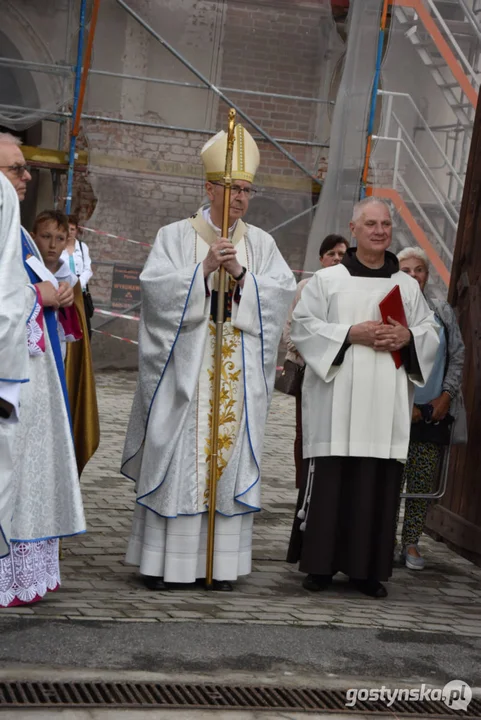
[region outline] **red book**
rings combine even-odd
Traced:
[[[405,327],[408,328],[406,317],[403,304],[399,285],[396,285],[379,304],[381,314],[384,324],[388,324],[388,318],[390,317]],[[391,353],[397,369],[402,366],[401,352],[398,350]]]

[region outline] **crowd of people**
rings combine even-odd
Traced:
[[[272,236],[242,220],[256,191],[253,182],[261,158],[253,137],[240,125],[236,126],[227,238],[222,236],[226,134],[220,131],[201,150],[208,202],[190,217],[160,229],[141,276],[142,310],[139,331],[139,372],[120,471],[135,482],[136,498],[125,562],[137,566],[148,589],[164,591],[172,584],[205,582],[211,461],[218,464],[213,577],[215,590],[230,591],[238,577],[251,573],[253,517],[261,508],[261,461],[264,433],[274,385],[279,343],[283,334],[287,349],[284,377],[296,399],[295,465],[298,493],[287,557],[304,574],[303,587],[310,591],[326,590],[341,571],[362,594],[383,598],[397,552],[408,568],[418,570],[425,566],[418,544],[445,447],[467,439],[461,387],[464,348],[455,316],[449,304],[424,296],[430,265],[419,248],[405,248],[397,257],[391,253],[392,221],[388,204],[371,196],[354,205],[350,230],[354,246],[342,235],[327,235],[319,249],[321,270],[297,285]],[[19,210],[30,176],[17,139],[0,134],[0,607],[34,602],[60,585],[59,539],[86,531],[79,477],[100,439],[90,344],[92,305],[88,284],[92,274],[88,248],[78,237],[78,219],[53,209],[39,213],[29,234],[20,224]],[[227,276],[221,357],[219,408],[219,448],[214,456],[211,445],[219,275],[223,267]],[[406,502],[401,543],[395,541],[403,486],[411,496]]]

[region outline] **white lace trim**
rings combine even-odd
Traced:
[[[0,607],[7,607],[16,599],[27,603],[32,601],[37,596],[43,597],[48,590],[54,590],[60,583],[59,552],[58,539],[33,542],[12,542],[10,554],[4,558],[0,559]]]
[[[27,324],[27,339],[29,354],[32,356],[42,355],[43,351],[38,344],[43,335],[43,331],[40,325],[37,321],[37,319],[41,311],[41,305],[37,302],[30,318]]]

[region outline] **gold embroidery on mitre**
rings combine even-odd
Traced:
[[[244,180],[252,183],[260,162],[260,156],[258,148],[252,136],[241,124],[235,126],[235,137],[232,170],[232,180]],[[223,180],[225,176],[225,162],[227,146],[227,133],[220,131],[203,146],[201,156],[204,165],[207,181],[218,182]]]

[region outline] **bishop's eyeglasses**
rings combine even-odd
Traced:
[[[0,166],[0,169],[5,169],[10,171],[16,174],[19,178],[23,177],[26,173],[30,173],[30,166],[26,164],[21,165],[19,164],[15,164],[10,166]]]
[[[244,188],[234,183],[231,187],[231,195],[236,196],[241,195],[243,192],[248,199],[254,197],[258,191],[255,187],[248,187]],[[226,187],[224,183],[215,181],[210,184]]]

